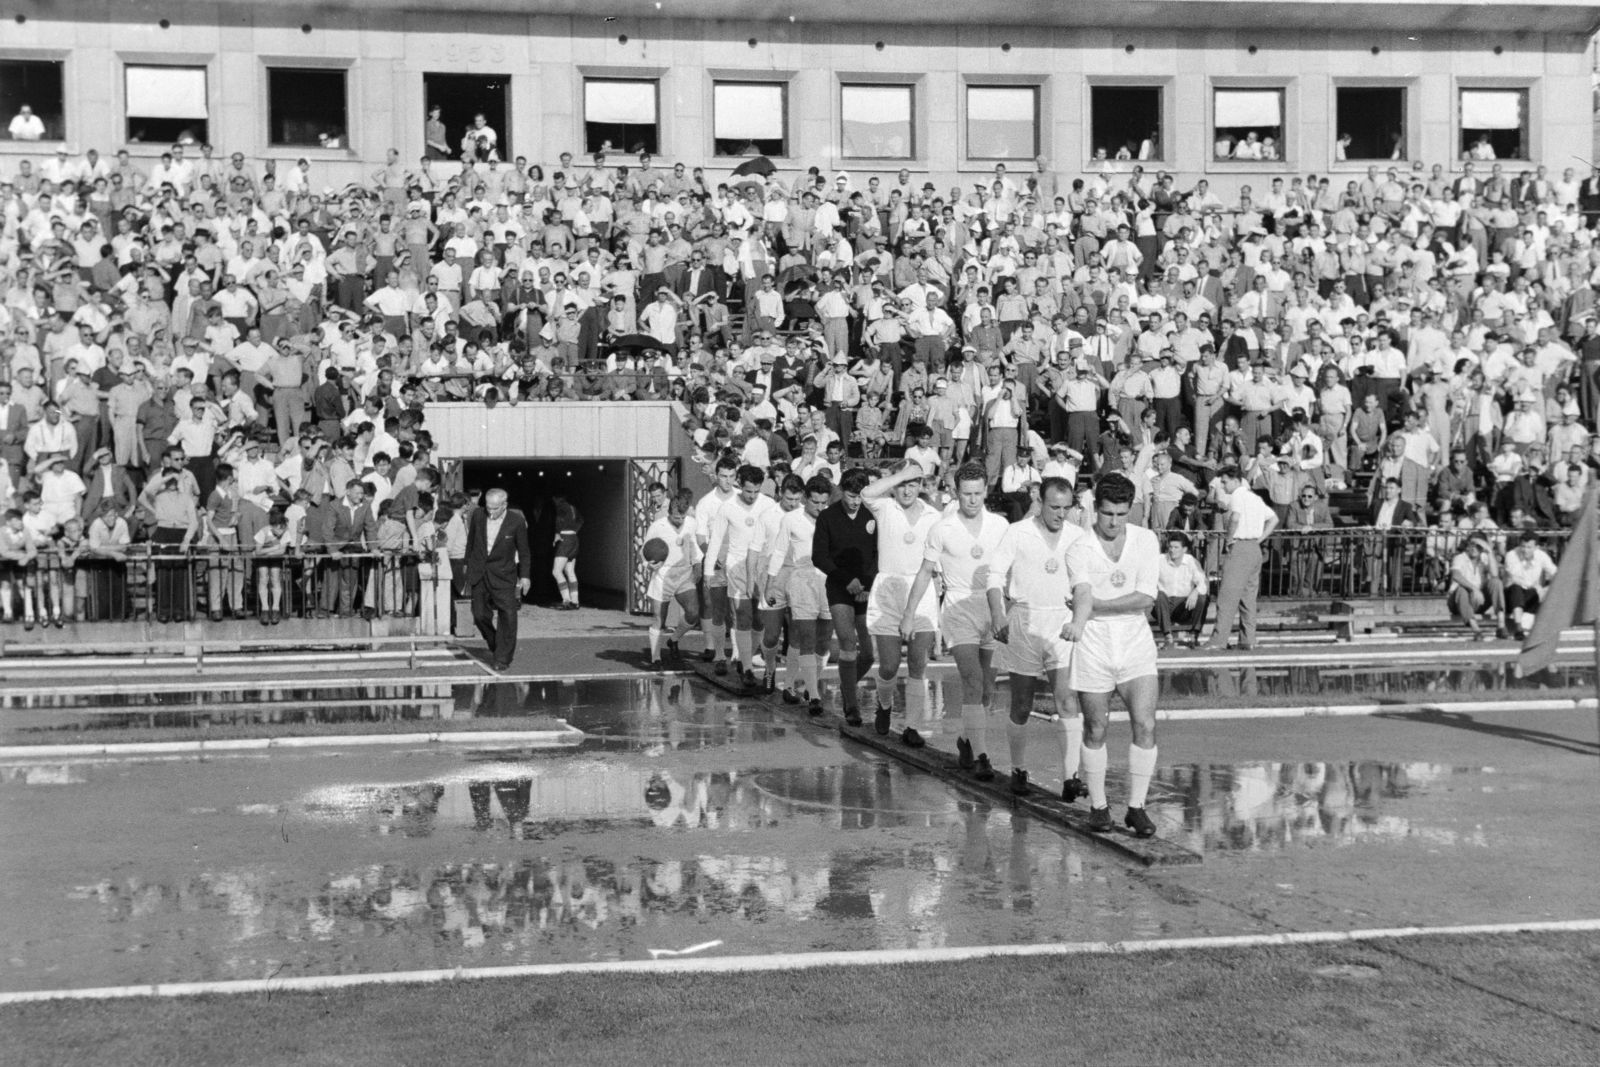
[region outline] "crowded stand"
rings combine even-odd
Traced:
[[[617,151],[541,162],[497,157],[493,132],[477,121],[450,154],[387,162],[360,183],[327,187],[309,160],[253,160],[197,143],[173,144],[153,168],[64,146],[50,158],[16,160],[0,181],[0,609],[27,627],[143,615],[155,620],[407,615],[446,633],[473,499],[445,488],[423,413],[428,402],[674,401],[710,475],[728,458],[760,472],[766,498],[797,476],[795,506],[817,516],[816,477],[837,488],[855,466],[921,470],[923,499],[942,510],[956,498],[956,471],[982,467],[986,506],[1013,521],[1038,512],[1046,479],[1075,487],[1068,521],[1089,528],[1095,480],[1119,471],[1135,486],[1130,521],[1159,533],[1163,555],[1153,616],[1165,640],[1198,640],[1210,600],[1228,608],[1229,513],[1242,489],[1270,508],[1258,576],[1261,594],[1310,600],[1436,595],[1474,632],[1525,632],[1594,476],[1600,333],[1595,304],[1600,178],[1484,159],[1255,180],[1233,196],[1132,161],[1098,161],[1082,175],[1006,168],[946,189],[902,171],[781,173],[757,156],[729,175]],[[690,500],[657,516],[673,545]]]

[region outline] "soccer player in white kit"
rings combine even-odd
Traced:
[[[820,716],[825,712],[820,697],[820,668],[827,655],[831,633],[831,615],[823,572],[813,565],[811,555],[817,516],[827,507],[834,487],[829,479],[818,474],[804,484],[804,505],[783,515],[769,559],[767,579],[763,586],[769,634],[775,632],[774,617],[780,620],[787,609],[795,657],[799,665],[802,685],[785,689],[784,700],[788,703],[807,702],[809,715]],[[786,479],[785,496],[789,487]]]
[[[1067,633],[1076,641],[1071,680],[1087,719],[1082,754],[1082,773],[1091,803],[1089,830],[1108,833],[1113,825],[1105,792],[1106,759],[1105,738],[1112,692],[1118,693],[1129,710],[1133,736],[1129,751],[1129,796],[1125,824],[1140,837],[1152,837],[1157,829],[1143,807],[1156,764],[1155,710],[1158,696],[1157,649],[1146,615],[1156,598],[1161,550],[1157,535],[1149,529],[1129,525],[1127,519],[1136,494],[1132,481],[1113,471],[1097,482],[1094,526],[1068,550],[1067,560],[1074,586],[1073,617]]]
[[[728,615],[727,574],[720,566],[707,572],[702,585],[700,623],[704,644],[702,659],[707,662],[720,661],[725,654]],[[737,495],[737,479],[738,461],[726,455],[715,464],[714,475],[717,484],[699,500],[693,515],[701,554],[706,553],[710,531],[717,514],[725,503]]]
[[[753,601],[759,544],[759,526],[765,513],[779,506],[772,499],[760,493],[766,474],[754,465],[744,465],[737,469],[738,493],[718,510],[709,533],[704,569],[708,582],[719,569],[725,575],[727,596],[734,613],[734,643],[742,683],[753,688],[757,685],[753,670]],[[727,672],[723,660],[717,659],[715,673],[721,676]]]
[[[987,595],[990,568],[1009,525],[1003,517],[986,509],[987,479],[982,465],[968,462],[956,472],[957,509],[941,515],[928,533],[921,567],[911,587],[901,625],[902,637],[914,638],[915,612],[909,608],[921,602],[936,573],[942,575],[944,594],[938,627],[951,651],[958,670],[962,735],[957,738],[958,765],[983,781],[994,778],[986,747],[986,729],[994,692],[994,627]]]
[[[755,584],[753,600],[759,615],[763,663],[761,691],[769,695],[776,691],[777,662],[783,633],[784,609],[772,604],[773,576],[779,576],[787,546],[779,540],[779,531],[784,517],[801,509],[805,494],[804,481],[790,473],[777,488],[779,508],[767,510],[758,524],[758,542],[753,548],[757,567],[752,577]],[[786,658],[785,694],[794,686],[794,652],[792,648]]]
[[[1070,599],[1073,587],[1067,559],[1075,543],[1087,534],[1065,521],[1074,499],[1070,484],[1056,476],[1042,481],[1038,513],[1009,526],[998,547],[987,578],[987,595],[998,641],[1006,646],[1001,662],[1009,674],[1011,699],[1007,735],[1012,771],[1010,789],[1021,796],[1031,790],[1025,764],[1026,736],[1038,677],[1043,676],[1051,686],[1062,745],[1063,783],[1062,799],[1070,803],[1085,792],[1078,776],[1079,748],[1084,729],[1069,678],[1073,650],[1066,633],[1071,617]],[[1011,604],[1007,612],[1004,594],[1009,593]]]
[[[901,741],[909,747],[922,747],[926,742],[915,727],[924,724],[927,700],[925,669],[937,631],[937,605],[933,589],[926,586],[919,602],[908,603],[908,594],[921,569],[928,532],[941,516],[939,512],[919,498],[925,472],[914,461],[902,460],[895,469],[864,488],[861,500],[872,512],[877,523],[878,568],[867,604],[867,629],[872,636],[878,662],[875,726],[877,734],[889,735],[893,704],[893,688],[900,664],[902,635],[906,633],[908,679],[906,687],[906,715]]]
[[[681,661],[680,641],[687,631],[698,624],[699,618],[696,583],[699,548],[692,518],[688,517],[690,498],[686,491],[667,505],[666,513],[654,520],[645,535],[645,542],[658,538],[668,545],[668,555],[661,563],[653,564],[647,590],[652,606],[652,624],[649,631],[651,664],[660,665],[660,646],[672,602],[676,599],[682,612],[674,635],[667,643],[668,661]]]

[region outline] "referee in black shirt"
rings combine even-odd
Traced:
[[[813,538],[812,563],[826,575],[826,589],[835,630],[840,643],[839,686],[846,724],[858,727],[862,723],[857,698],[857,682],[873,667],[873,644],[866,628],[866,602],[877,571],[877,547],[876,524],[871,511],[862,505],[862,492],[872,479],[861,467],[845,471],[841,483],[841,498],[818,515]]]

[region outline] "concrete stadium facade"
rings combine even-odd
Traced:
[[[34,85],[60,71],[60,116],[51,132],[79,152],[92,146],[107,156],[124,147],[147,164],[159,156],[170,122],[152,122],[144,139],[129,112],[135,93],[162,92],[130,78],[166,68],[186,69],[194,99],[180,107],[221,154],[312,162],[315,183],[334,187],[366,177],[392,146],[409,162],[423,153],[425,106],[457,83],[501,95],[508,154],[552,167],[563,151],[582,158],[594,144],[593,119],[644,119],[658,158],[703,167],[714,181],[740,162],[723,132],[779,134],[749,143],[775,149],[779,168],[891,174],[903,167],[941,190],[991,174],[997,161],[1030,173],[1036,157],[1065,184],[1090,167],[1098,131],[1127,100],[1150,111],[1154,152],[1142,166],[1209,180],[1220,196],[1279,175],[1363,173],[1369,162],[1459,166],[1470,121],[1490,126],[1513,174],[1522,160],[1559,170],[1592,153],[1589,45],[1600,9],[1586,4],[1331,3],[1185,0],[1057,5],[1028,0],[965,4],[711,2],[693,5],[637,0],[594,6],[561,0],[528,8],[492,0],[410,10],[402,3],[123,3],[27,0],[0,21],[0,65],[33,64]],[[331,115],[342,91],[344,126],[328,147],[273,114],[296,81],[330,87],[306,107]],[[1277,160],[1218,158],[1224,108],[1276,132]],[[1336,140],[1365,102],[1387,110],[1385,141],[1396,149],[1339,161]],[[17,156],[46,154],[52,144],[0,140],[0,170],[14,171]],[[876,117],[859,112],[887,103],[887,139],[863,135]],[[732,114],[743,100],[776,101],[765,117]],[[633,97],[607,103],[600,82]],[[1103,169],[1126,172],[1134,161],[1111,161]]]

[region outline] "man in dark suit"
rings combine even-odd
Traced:
[[[1401,498],[1401,479],[1390,477],[1383,480],[1378,500],[1373,503],[1368,522],[1374,532],[1370,535],[1367,556],[1367,567],[1371,596],[1399,594],[1407,576],[1406,559],[1419,555],[1421,541],[1404,533],[1390,532],[1402,528],[1425,526],[1413,505]]]
[[[347,557],[344,553],[361,554],[372,550],[377,542],[377,525],[374,513],[369,504],[365,484],[353,479],[347,485],[345,498],[332,505],[332,514],[327,518],[328,548],[338,568],[337,609],[340,617],[352,614],[356,590],[362,586],[364,573],[370,573],[370,567],[359,557]],[[370,619],[374,614],[372,598],[368,597],[363,609],[363,616]],[[332,598],[330,587],[324,589],[323,606],[327,609]]]
[[[492,668],[497,671],[509,670],[516,650],[518,614],[521,599],[531,587],[531,553],[526,520],[520,512],[509,510],[505,490],[493,489],[485,495],[485,508],[474,511],[469,521],[465,561],[467,587],[471,595],[473,618],[489,649]]]
[[[131,481],[123,469],[114,463],[112,450],[108,448],[99,448],[94,453],[95,466],[82,477],[87,489],[81,504],[80,513],[86,526],[90,523],[104,502],[111,502],[116,506],[118,514],[127,517],[131,514],[137,496]]]

